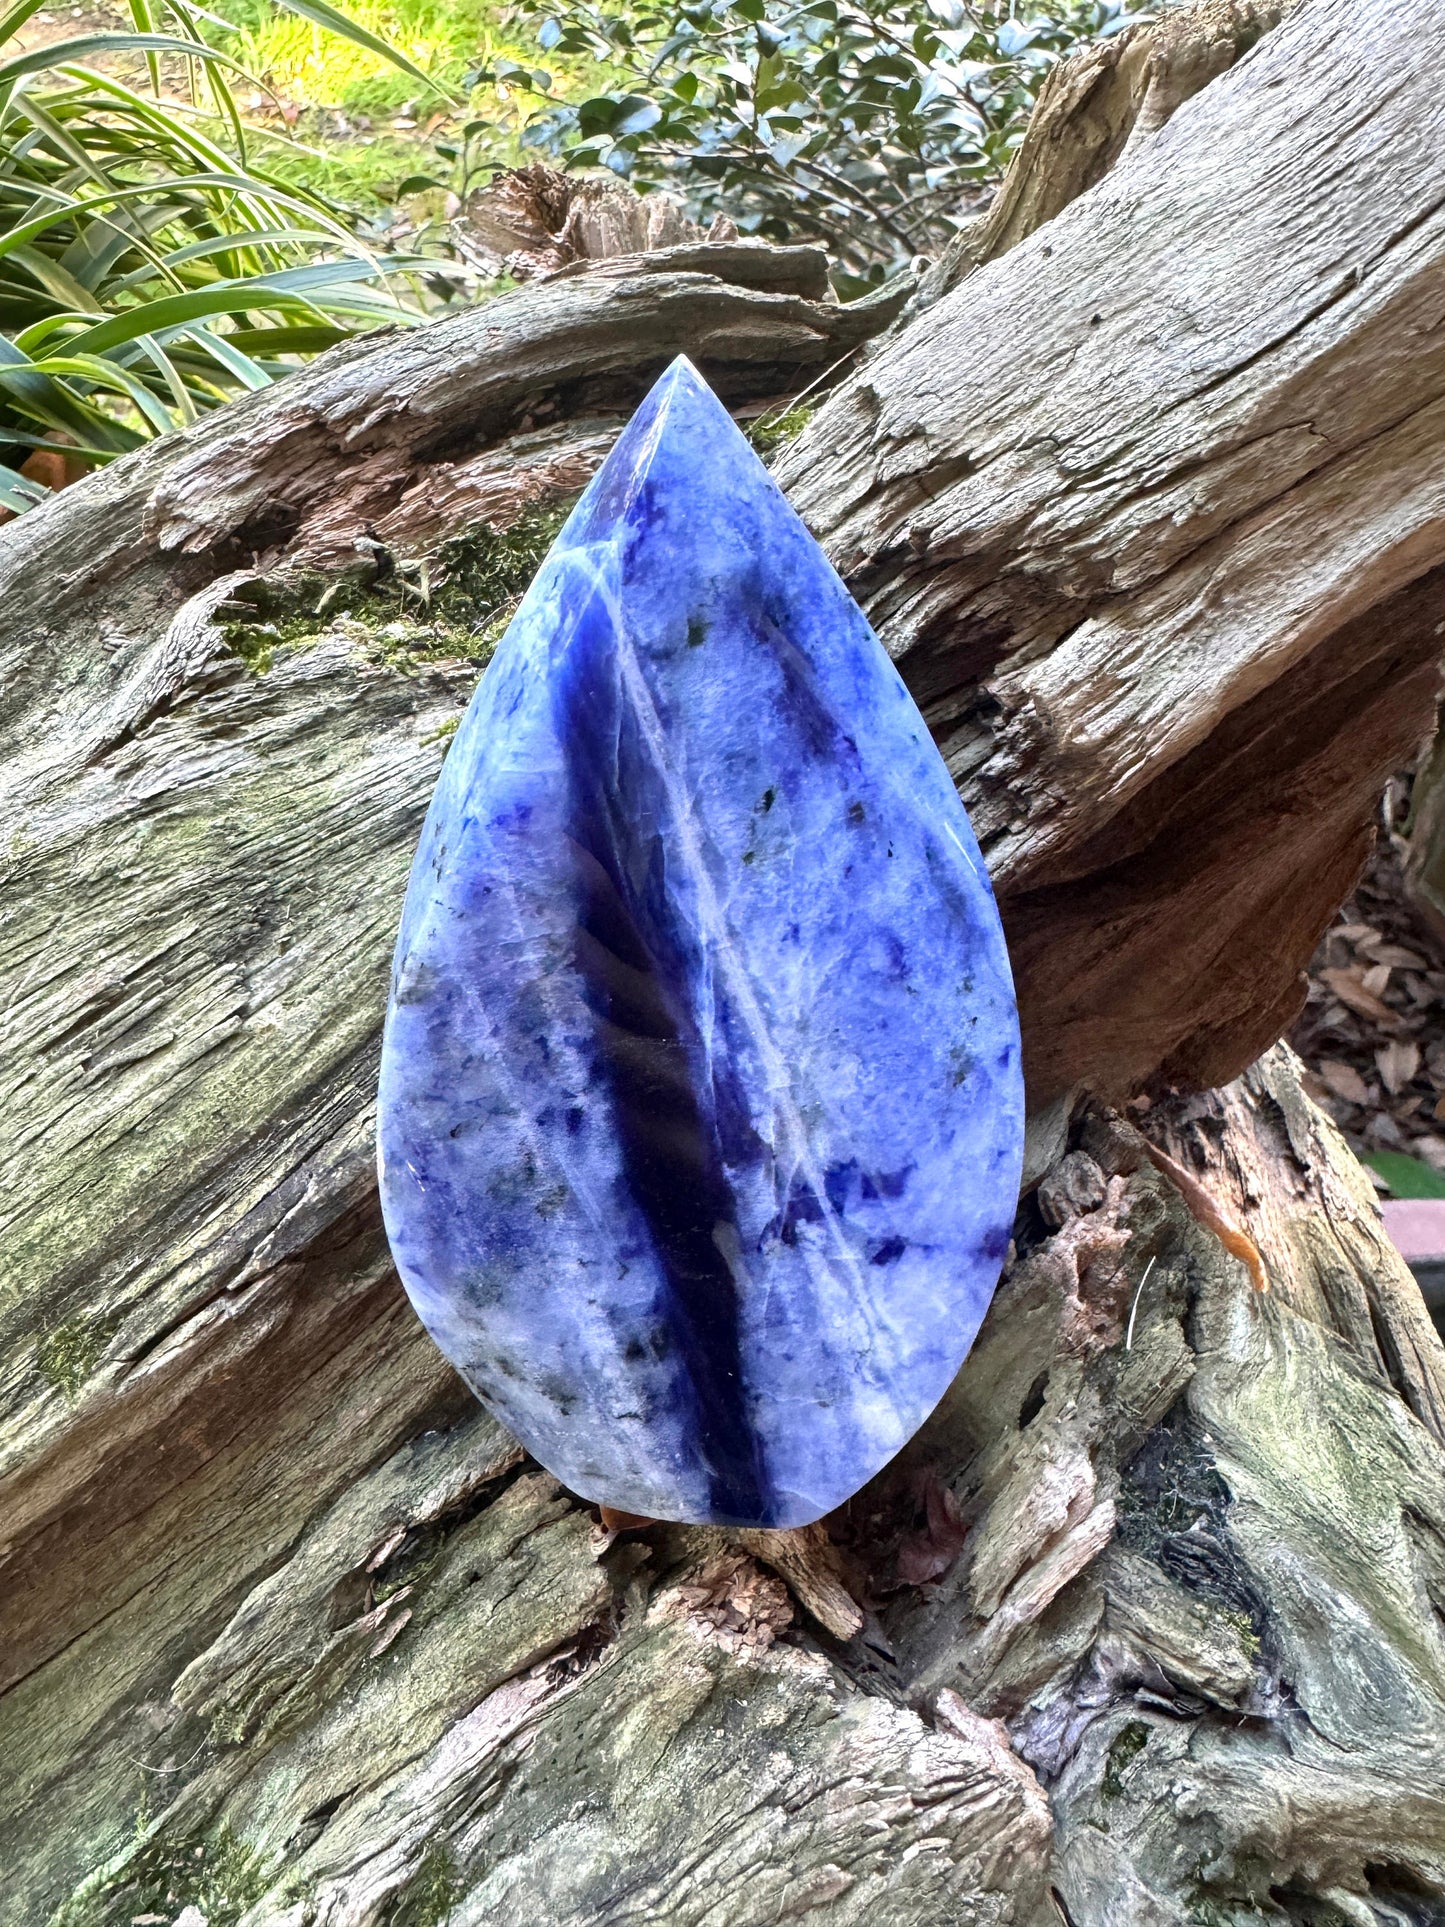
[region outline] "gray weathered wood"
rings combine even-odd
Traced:
[[[919,696],[963,789],[999,888],[1025,993],[1033,1084],[1039,1098],[1084,1079],[1125,1090],[1160,1068],[1204,1082],[1227,1080],[1288,1025],[1303,995],[1298,966],[1362,860],[1378,791],[1427,731],[1438,649],[1445,420],[1445,110],[1428,77],[1445,56],[1445,14],[1429,0],[1392,6],[1313,0],[1124,155],[1099,185],[957,287],[875,355],[784,454],[779,476],[861,598]]]
[[[1343,891],[1374,785],[1429,721],[1444,540],[1435,500],[1444,192],[1431,64],[1443,27],[1424,2],[1311,0],[1223,77],[1144,127],[1112,174],[874,347],[786,453],[783,470],[926,704],[984,831],[1013,936],[1036,1076],[1030,1182],[1005,1283],[965,1373],[907,1453],[821,1533],[608,1532],[478,1411],[422,1335],[387,1264],[370,1171],[370,1102],[387,959],[419,817],[497,613],[654,372],[683,348],[745,416],[848,369],[903,299],[840,310],[813,251],[698,246],[571,271],[472,313],[346,352],[74,490],[0,534],[0,787],[5,799],[4,1289],[0,1302],[0,1921],[232,1927],[434,1927],[439,1923],[1078,1927],[1431,1922],[1445,1905],[1445,1357],[1358,1170],[1278,1049],[1222,1092],[1170,1095],[1170,1076],[1237,1071],[1272,1037],[1319,920]],[[1262,1297],[1212,1226],[1232,1220],[1256,1239],[1273,1290]]]

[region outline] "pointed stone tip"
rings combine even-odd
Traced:
[[[733,477],[730,487],[743,486],[743,469],[766,473],[747,439],[725,405],[687,355],[679,353],[653,382],[553,545],[560,553],[616,541],[632,512],[632,506],[660,462],[671,464],[672,499],[714,497],[724,469]]]
[[[695,425],[708,420],[715,426],[723,424],[741,436],[728,408],[688,356],[680,352],[659,378],[638,413],[638,417],[648,416],[662,428],[685,432],[684,423]],[[673,421],[674,405],[680,399],[684,404],[681,420]]]
[[[686,354],[678,354],[655,383],[649,399],[660,403],[670,400],[679,392],[691,398],[704,399],[719,408],[721,404],[709,384]]]
[[[679,353],[667,367],[661,379],[662,383],[685,381],[693,385],[710,390],[709,386],[694,363],[686,353]]]

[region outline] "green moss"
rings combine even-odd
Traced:
[[[348,618],[348,628],[364,658],[374,665],[407,675],[445,663],[468,662],[481,666],[490,658],[491,650],[481,653],[475,638],[459,634],[439,624],[415,620],[403,616],[361,633],[355,627],[356,617]]]
[[[1268,1609],[1249,1567],[1233,1541],[1229,1525],[1231,1495],[1216,1466],[1212,1449],[1190,1415],[1186,1399],[1180,1401],[1150,1433],[1123,1469],[1119,1495],[1119,1537],[1124,1546],[1154,1561],[1169,1577],[1199,1599],[1228,1617],[1232,1625],[1249,1627],[1255,1653],[1268,1622]]]
[[[1219,1902],[1206,1895],[1199,1894],[1187,1903],[1187,1917],[1199,1927],[1238,1927],[1237,1917],[1232,1909],[1228,1910]]]
[[[467,630],[484,640],[489,638],[493,649],[571,510],[572,498],[565,501],[532,507],[504,532],[480,527],[453,539],[440,550],[435,563],[436,586],[428,611],[451,628]]]
[[[397,1551],[391,1555],[376,1576],[371,1595],[373,1604],[377,1606],[406,1587],[414,1593],[425,1588],[440,1565],[450,1531],[443,1525],[434,1524],[412,1528]]]
[[[435,1843],[427,1851],[408,1885],[394,1901],[386,1916],[386,1927],[438,1927],[462,1896],[464,1888],[456,1863],[444,1846]]]
[[[209,1832],[174,1838],[157,1837],[127,1857],[113,1872],[89,1881],[52,1916],[51,1927],[118,1927],[148,1913],[172,1921],[186,1906],[195,1906],[205,1917],[209,1927],[232,1927],[274,1884],[261,1856],[242,1842],[229,1826],[223,1825]]]
[[[77,1316],[41,1335],[36,1354],[37,1368],[48,1383],[72,1401],[77,1397],[121,1321],[119,1313],[100,1317]]]
[[[436,1603],[424,1597],[430,1583],[442,1565],[455,1536],[494,1503],[500,1491],[520,1475],[521,1466],[513,1466],[497,1480],[471,1492],[456,1509],[410,1529],[400,1543],[371,1576],[370,1602],[378,1605],[407,1586],[415,1596],[411,1602],[424,1621]],[[478,1287],[486,1290],[485,1268]]]
[[[1220,1615],[1238,1635],[1242,1647],[1247,1657],[1252,1660],[1259,1659],[1262,1643],[1259,1633],[1249,1613],[1238,1610],[1226,1610]]]
[[[220,1747],[240,1745],[246,1738],[250,1722],[245,1707],[240,1705],[222,1706],[213,1714],[210,1723],[210,1736],[213,1743]]]
[[[280,651],[311,647],[326,634],[346,634],[365,661],[406,674],[444,663],[486,664],[569,511],[571,499],[530,510],[503,532],[482,525],[450,540],[429,558],[398,558],[375,544],[365,563],[331,579],[311,572],[247,586],[217,612],[226,642],[254,674],[265,675]],[[454,733],[455,720],[437,735]]]
[[[757,418],[747,430],[748,438],[755,450],[766,460],[776,453],[799,434],[807,424],[815,411],[811,405],[797,404],[779,413],[765,413]]]
[[[1101,1796],[1107,1803],[1116,1800],[1124,1794],[1124,1775],[1132,1762],[1147,1746],[1150,1735],[1149,1727],[1142,1721],[1134,1720],[1126,1723],[1115,1736],[1109,1748],[1101,1786]]]
[[[277,648],[305,648],[315,643],[326,630],[326,617],[354,593],[354,586],[344,578],[333,580],[310,573],[269,582],[259,581],[246,585],[217,610],[224,641],[255,675],[264,675],[271,669]]]
[[[274,625],[257,625],[253,626],[224,625],[223,630],[227,643],[255,674],[264,675],[272,666],[276,633]]]

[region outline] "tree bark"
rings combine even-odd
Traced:
[[[1136,37],[1127,111],[1061,79],[1068,150],[1106,157],[1049,188],[1050,143],[1035,139],[1006,190],[1007,238],[868,305],[830,303],[821,254],[724,242],[587,265],[427,328],[355,346],[68,491],[0,536],[0,779],[6,799],[6,1292],[0,1300],[0,1756],[7,1760],[0,1921],[321,1927],[485,1922],[1155,1927],[1155,1923],[1432,1923],[1445,1901],[1445,1355],[1353,1160],[1273,1042],[1298,1003],[1302,966],[1364,852],[1374,797],[1431,726],[1445,595],[1445,164],[1436,87],[1445,23],[1427,0],[1310,0],[1244,53],[1262,9],[1200,9],[1209,58]],[[825,1527],[794,1535],[607,1529],[476,1408],[415,1323],[387,1261],[370,1166],[375,1053],[402,885],[445,742],[519,583],[652,376],[684,349],[765,442],[832,386],[778,469],[895,654],[958,776],[994,872],[1016,962],[1031,1074],[1029,1167],[1010,1264],[982,1337],[944,1405],[897,1462]]]

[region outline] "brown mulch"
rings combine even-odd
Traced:
[[[1309,1001],[1288,1039],[1307,1065],[1306,1087],[1337,1121],[1358,1153],[1379,1150],[1408,1153],[1445,1172],[1445,945],[1410,902],[1401,872],[1406,843],[1400,831],[1408,816],[1410,779],[1394,778],[1383,800],[1376,848],[1356,888],[1321,941],[1309,968]]]

